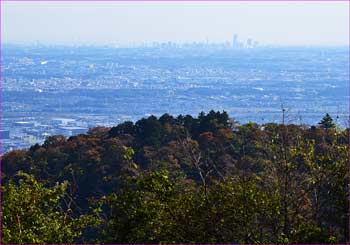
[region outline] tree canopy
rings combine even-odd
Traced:
[[[318,127],[269,123],[262,125],[251,123],[240,125],[224,112],[211,111],[207,114],[202,113],[197,117],[186,115],[173,116],[165,114],[158,118],[153,116],[134,122],[125,122],[111,128],[96,127],[87,133],[66,138],[62,136],[51,136],[42,145],[37,144],[28,149],[12,151],[2,156],[2,242],[19,244],[30,243],[346,243],[348,234],[348,191],[349,131],[336,129],[333,121],[328,114],[322,119]]]
[[[336,126],[334,122],[333,121],[332,117],[327,113],[326,114],[319,123],[320,127],[324,128],[325,129],[335,128]]]

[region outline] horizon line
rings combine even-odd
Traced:
[[[18,42],[2,42],[2,45],[7,46],[32,46],[43,47],[47,46],[74,47],[106,47],[117,48],[128,47],[135,48],[140,47],[147,48],[158,47],[154,45],[156,44],[162,45],[165,44],[169,46],[167,47],[178,48],[178,47],[170,45],[178,45],[182,46],[189,45],[204,45],[204,47],[208,47],[218,45],[216,46],[227,44],[229,43],[231,47],[232,46],[230,41],[212,42],[206,43],[208,42],[201,40],[203,41],[189,41],[185,42],[173,41],[152,41],[136,42],[114,43],[62,43],[40,42],[32,42],[28,43]],[[274,47],[278,48],[289,47],[340,47],[349,47],[349,44],[259,44],[258,46],[251,48],[246,48],[242,47],[237,49],[269,48]]]
[[[287,2],[330,2],[328,3],[337,2],[349,2],[349,0],[0,0],[0,4],[2,2],[73,2],[71,3],[78,2],[184,2],[182,3],[191,2],[211,2],[215,3],[220,2],[243,2],[241,3],[248,2],[282,2],[280,3]]]

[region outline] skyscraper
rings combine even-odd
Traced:
[[[253,46],[253,40],[250,38],[248,38],[246,43],[246,47],[248,48],[252,48]]]
[[[239,47],[238,36],[239,35],[235,34],[233,35],[232,46],[234,48],[238,48]]]

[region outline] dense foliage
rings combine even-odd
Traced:
[[[346,243],[348,234],[348,187],[347,164],[349,160],[349,130],[339,130],[328,113],[317,126],[287,125],[271,123],[260,125],[253,123],[241,125],[228,117],[227,113],[211,111],[207,114],[201,113],[196,119],[188,115],[175,117],[165,114],[159,118],[153,116],[134,122],[125,122],[113,128],[96,127],[87,133],[67,138],[60,136],[50,136],[42,145],[36,144],[29,149],[9,152],[2,157],[2,219],[4,243],[154,243]]]

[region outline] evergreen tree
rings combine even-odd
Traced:
[[[332,117],[327,113],[326,114],[319,123],[320,127],[326,129],[335,128],[336,126],[334,122],[333,121]]]

